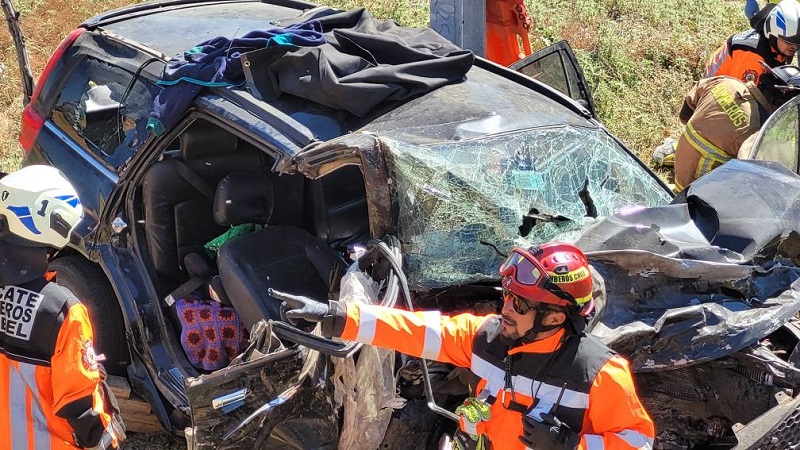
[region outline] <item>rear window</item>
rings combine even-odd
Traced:
[[[107,165],[115,169],[123,165],[143,143],[148,135],[146,128],[147,117],[158,89],[140,78],[133,80],[133,74],[123,69],[93,57],[87,56],[70,75],[52,111],[50,119],[67,134],[73,138],[78,145]]]

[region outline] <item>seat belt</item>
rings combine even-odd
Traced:
[[[170,307],[178,300],[185,299],[187,295],[200,287],[209,280],[197,277],[193,277],[174,290],[164,298],[165,303]]]
[[[175,160],[170,160],[174,164],[176,170],[181,177],[205,197],[213,202],[215,195],[215,189],[181,161]]]

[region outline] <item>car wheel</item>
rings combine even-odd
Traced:
[[[50,262],[49,269],[56,271],[56,280],[58,284],[71,290],[80,301],[85,305],[88,310],[94,333],[94,343],[96,352],[105,356],[104,365],[109,374],[127,376],[126,368],[129,364],[129,357],[123,317],[112,288],[104,273],[94,264],[80,256],[73,255],[58,258]]]

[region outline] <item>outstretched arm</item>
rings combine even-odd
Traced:
[[[451,317],[443,315],[438,311],[408,311],[375,305],[348,303],[333,301],[326,303],[290,294],[270,290],[270,296],[283,300],[288,320],[301,319],[323,323],[323,335],[340,337],[344,339],[395,350],[414,356],[445,362],[464,367],[470,367],[473,337],[487,318],[468,314],[462,314]]]

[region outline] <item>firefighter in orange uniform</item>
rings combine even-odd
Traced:
[[[112,414],[113,395],[106,388],[93,348],[93,333],[86,308],[70,292],[45,278],[49,251],[65,247],[82,216],[82,207],[74,189],[60,171],[48,166],[29,166],[0,178],[0,450],[70,450],[78,448],[104,449],[117,448],[124,437],[124,428],[115,410]]]
[[[504,304],[500,315],[477,316],[470,314],[443,316],[437,311],[408,311],[371,305],[331,301],[325,303],[299,296],[273,291],[269,294],[283,300],[287,318],[322,322],[322,333],[469,368],[481,378],[474,395],[461,406],[461,429],[455,437],[456,448],[490,448],[495,450],[550,449],[604,449],[608,450],[651,449],[654,441],[654,424],[637,396],[628,362],[585,331],[586,317],[593,309],[592,279],[587,258],[576,246],[563,243],[550,243],[527,250],[515,247],[500,268]]]
[[[776,5],[769,5],[761,11],[767,14],[765,18],[759,17],[762,13],[751,19],[752,29],[731,36],[711,57],[702,74],[702,79],[717,76],[729,76],[745,82],[751,81],[757,83],[759,76],[765,71],[761,61],[774,68],[789,63],[800,46],[800,3],[796,0],[783,0]]]

